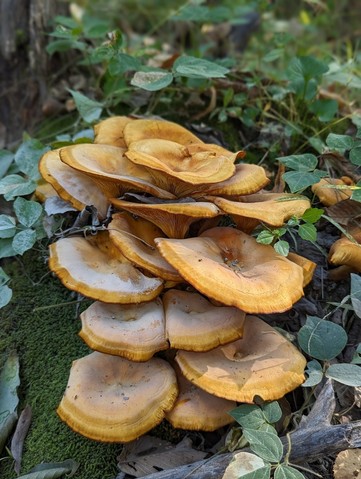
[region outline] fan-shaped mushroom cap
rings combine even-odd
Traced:
[[[152,301],[135,304],[110,304],[99,302],[95,302],[80,315],[82,326],[79,336],[87,343],[90,348],[104,353],[121,356],[133,361],[147,361],[158,351],[168,349],[169,346],[165,336],[165,321],[162,301],[158,298]]]
[[[307,286],[312,280],[314,272],[317,266],[317,264],[307,258],[304,257],[293,252],[291,252],[287,255],[287,259],[288,259],[293,262],[302,267],[304,276],[303,287]]]
[[[106,144],[115,146],[125,148],[126,144],[124,140],[123,132],[126,125],[130,122],[135,121],[131,118],[126,116],[115,116],[100,122],[94,126],[94,130],[95,136],[94,143],[102,144]]]
[[[329,253],[328,261],[332,264],[337,266],[344,265],[351,267],[355,270],[361,272],[361,233],[357,234],[353,234],[356,242],[351,241],[348,237],[344,237],[336,241],[331,247]]]
[[[277,400],[300,385],[304,380],[304,369],[306,361],[302,354],[282,335],[257,317],[246,316],[243,338],[225,346],[221,346],[208,352],[202,353],[188,352],[179,350],[175,358],[182,372],[190,381],[211,394],[240,402],[252,403],[255,396],[259,396],[266,401]]]
[[[311,206],[309,200],[305,197],[293,194],[277,193],[261,193],[238,197],[238,199],[233,201],[219,197],[211,197],[207,196],[204,198],[211,201],[228,214],[237,217],[237,216],[257,219],[273,226],[281,226],[292,216],[301,217],[306,210]]]
[[[163,236],[162,231],[152,223],[144,219],[139,218],[135,218],[126,213],[115,213],[108,227],[110,239],[131,262],[159,277],[171,281],[180,282],[184,280],[179,274],[161,255],[155,246],[154,239]]]
[[[232,401],[210,394],[196,386],[184,377],[176,364],[175,369],[177,375],[179,391],[179,395],[175,404],[172,410],[166,413],[165,418],[176,428],[191,430],[212,431],[229,424],[235,420],[227,413],[236,407],[236,402]]]
[[[136,363],[118,356],[114,356],[98,352],[94,352],[85,357],[74,361],[70,373],[68,384],[57,411],[60,417],[64,421],[75,431],[91,439],[106,442],[126,442],[134,440],[157,425],[163,420],[165,413],[173,407],[178,391],[175,372],[167,362],[158,358],[153,358],[144,363]]]
[[[41,202],[45,202],[49,197],[55,196],[59,197],[58,193],[57,192],[51,184],[44,180],[40,180],[37,184],[36,190],[34,192],[34,197],[37,201]]]
[[[257,192],[267,185],[270,182],[265,173],[265,171],[262,167],[252,164],[235,164],[235,172],[231,177],[226,180],[209,185],[205,188],[201,188],[199,192],[195,186],[192,196],[200,196],[206,193],[207,195],[222,196],[249,195]]]
[[[42,156],[39,165],[39,170],[42,176],[47,182],[51,184],[61,198],[66,201],[70,202],[72,206],[80,211],[88,205],[92,205],[96,207],[101,218],[105,218],[109,204],[108,200],[96,183],[87,175],[70,167],[62,162],[60,158],[60,149],[49,151]]]
[[[339,179],[333,178],[322,178],[319,182],[314,184],[311,188],[313,193],[317,196],[322,204],[326,206],[330,206],[334,205],[339,202],[350,198],[352,194],[352,189],[346,187],[352,185],[352,179],[345,177]]]
[[[197,293],[192,293],[173,289],[166,292],[163,299],[166,321],[166,335],[172,348],[194,351],[207,351],[220,345],[233,341],[242,337],[243,333],[243,326],[245,318],[245,313],[237,308],[229,307],[216,306],[212,304],[205,298]]]
[[[214,204],[209,202],[181,201],[172,203],[168,202],[152,204],[135,203],[123,200],[112,198],[111,203],[116,207],[127,211],[148,220],[160,228],[168,237],[175,238],[183,238],[187,233],[191,224],[196,221],[203,218],[211,218],[220,214],[220,210]]]
[[[254,313],[269,313],[285,311],[291,307],[303,294],[303,273],[302,268],[284,257],[276,253],[272,246],[259,244],[255,239],[240,231],[229,227],[217,227],[206,231],[196,238],[178,239],[157,239],[156,244],[164,258],[177,269],[182,276],[199,291],[207,296],[230,306],[235,306],[247,312]]]
[[[127,146],[136,141],[154,139],[163,139],[173,141],[183,145],[188,145],[197,143],[202,144],[202,141],[188,130],[180,125],[169,121],[154,119],[140,119],[126,125],[124,129],[124,138]]]
[[[62,239],[50,245],[50,253],[49,266],[67,288],[74,290],[88,297],[111,303],[136,303],[153,299],[159,294],[163,287],[162,281],[158,278],[147,277],[138,270],[119,252],[112,251],[112,244],[108,241],[106,246],[97,244],[101,236],[99,232],[97,238],[93,237],[89,240],[83,237],[71,237]]]
[[[152,183],[152,176],[143,168],[136,165],[127,159],[124,155],[125,149],[113,146],[98,144],[80,144],[66,147],[60,150],[60,155],[61,161],[71,167],[92,177],[107,196],[117,196],[129,191],[136,191],[145,192],[157,197],[171,199],[175,197],[172,194],[159,188]]]

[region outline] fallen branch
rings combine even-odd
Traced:
[[[361,421],[345,424],[331,425],[330,421],[335,409],[335,398],[331,381],[328,380],[317,398],[313,407],[308,416],[302,418],[299,428],[287,437],[282,437],[281,440],[284,446],[284,456],[288,453],[289,439],[292,447],[288,459],[293,463],[308,462],[323,456],[337,453],[346,449],[361,447]],[[144,476],[145,479],[221,479],[226,468],[238,451],[217,455],[202,461]],[[241,450],[245,452],[250,452],[249,448]]]

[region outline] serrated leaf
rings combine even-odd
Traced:
[[[80,465],[73,460],[69,459],[62,462],[54,463],[42,463],[35,467],[28,473],[24,475],[18,477],[17,479],[54,479],[59,478],[65,475],[68,477],[72,477]]]
[[[22,196],[30,194],[34,192],[37,186],[36,182],[32,180],[28,180],[16,174],[6,176],[0,180],[0,194],[4,195],[5,200],[9,201],[13,200],[17,196]]]
[[[306,223],[301,225],[298,228],[298,233],[302,239],[314,242],[317,240],[317,230],[315,226],[310,223]]]
[[[1,286],[0,287],[0,308],[2,308],[8,304],[11,300],[12,296],[12,290],[7,285],[3,285]]]
[[[352,148],[349,154],[350,161],[354,164],[360,166],[361,166],[361,147],[354,147],[356,148]]]
[[[300,171],[291,171],[283,174],[282,176],[283,180],[287,183],[289,187],[291,192],[294,193],[300,192],[304,190],[308,187],[318,182],[319,180],[319,176],[313,173]]]
[[[261,244],[271,244],[273,241],[275,237],[275,236],[272,231],[264,230],[257,235],[256,241]]]
[[[100,118],[103,108],[103,104],[97,101],[93,100],[78,92],[70,89],[69,90],[74,100],[79,113],[85,122],[92,123]]]
[[[282,411],[280,406],[278,402],[276,401],[272,401],[272,402],[262,405],[262,409],[265,417],[268,422],[268,423],[273,424],[277,423],[280,419],[282,416]]]
[[[351,136],[330,133],[327,137],[326,139],[326,143],[328,147],[341,150],[347,150],[352,148],[353,144],[353,140]]]
[[[43,210],[42,206],[37,202],[25,199],[19,196],[14,203],[14,210],[17,217],[19,221],[22,225],[26,227],[30,227],[34,225],[38,221],[42,214]]]
[[[273,245],[276,252],[281,255],[283,256],[287,256],[289,253],[289,251],[290,247],[288,242],[284,240],[279,240]]]
[[[265,465],[264,461],[259,457],[254,454],[245,452],[240,452],[235,454],[233,459],[230,463],[226,469],[222,479],[268,479],[270,476],[270,465]]]
[[[14,217],[8,215],[2,214],[0,216],[0,238],[10,238],[14,236],[16,232],[16,221]]]
[[[341,326],[326,320],[311,316],[308,316],[305,324],[298,333],[298,341],[301,348],[309,355],[314,358],[321,360],[329,360],[334,358],[341,353],[347,343],[347,333]]]
[[[18,166],[21,172],[25,174],[32,180],[37,181],[40,177],[38,166],[40,158],[48,151],[50,150],[50,147],[43,145],[39,140],[35,139],[28,139],[22,143],[18,149],[15,154],[14,161]]]
[[[137,71],[134,75],[130,83],[134,86],[149,91],[157,91],[167,87],[172,83],[173,79],[173,74],[168,72],[156,70],[157,71]]]
[[[308,377],[304,383],[303,382],[302,387],[312,387],[318,384],[319,384],[323,377],[323,373],[321,364],[317,361],[316,360],[312,360],[307,363],[307,368],[305,372]]]
[[[357,387],[361,386],[361,367],[355,364],[341,363],[333,364],[329,366],[325,373],[325,376],[331,379],[333,379],[345,385]]]
[[[301,218],[306,222],[309,223],[315,223],[321,218],[324,213],[324,210],[319,208],[308,208],[304,213]]]
[[[31,229],[27,229],[20,232],[15,235],[12,242],[12,246],[16,254],[21,255],[25,252],[32,248],[35,243],[37,239],[37,235],[35,230]]]
[[[283,447],[282,443],[277,435],[268,432],[249,429],[248,428],[243,430],[243,433],[246,439],[249,443],[252,451],[259,456],[264,460],[277,463],[282,459],[283,453]]]
[[[173,65],[173,71],[174,75],[183,76],[189,78],[224,78],[227,73],[229,73],[229,69],[222,66],[216,63],[200,58],[189,56],[184,55],[177,58]]]
[[[19,401],[17,393],[18,386],[20,385],[19,370],[19,360],[17,355],[15,352],[10,354],[3,367],[0,374],[0,452],[1,452],[8,437],[17,418],[17,408]]]
[[[318,161],[317,157],[312,154],[305,154],[301,155],[293,155],[282,157],[275,158],[280,162],[290,169],[297,171],[313,171],[317,167]]]
[[[305,479],[305,476],[299,471],[293,467],[285,464],[279,464],[276,468],[274,472],[274,479]]]

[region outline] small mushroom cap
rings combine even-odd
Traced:
[[[136,165],[127,159],[124,155],[125,149],[113,146],[100,144],[79,144],[61,148],[60,153],[61,161],[71,167],[91,177],[104,192],[108,197],[113,196],[117,196],[129,191],[136,191],[145,192],[157,197],[171,199],[175,196],[152,184],[152,176],[143,167]]]
[[[361,272],[361,233],[357,234],[351,234],[355,238],[355,242],[351,241],[348,237],[344,237],[336,241],[331,247],[329,253],[328,261],[332,264],[338,266],[342,265],[350,267],[359,272]]]
[[[283,336],[266,323],[254,316],[246,316],[243,338],[225,346],[221,346],[211,351],[202,353],[188,352],[179,350],[175,358],[182,372],[190,381],[211,394],[240,402],[252,403],[256,395],[266,401],[277,400],[300,385],[304,380],[304,368],[306,364],[306,360],[300,352]]]
[[[165,321],[162,301],[158,298],[152,301],[135,304],[110,304],[99,302],[95,302],[81,314],[82,328],[79,335],[90,348],[104,353],[121,356],[133,361],[147,361],[158,351],[168,349],[169,346],[165,336]]]
[[[124,140],[124,134],[123,132],[126,125],[130,122],[135,121],[131,118],[126,116],[115,116],[104,120],[100,122],[94,126],[94,130],[95,136],[94,143],[101,144],[105,144],[125,148],[126,144]]]
[[[149,271],[156,276],[171,281],[180,282],[184,280],[179,274],[160,254],[158,250],[155,246],[154,239],[163,235],[161,230],[152,223],[141,218],[133,217],[126,213],[117,213],[113,215],[112,220],[108,226],[109,235],[110,239],[130,261],[134,264]]]
[[[68,237],[60,240],[50,246],[50,252],[49,267],[59,278],[66,287],[90,298],[112,303],[135,303],[154,299],[163,288],[163,282],[158,278],[147,277],[138,270],[124,257],[119,252],[116,256],[114,251],[110,250],[113,246],[109,241],[100,248],[95,242],[101,240],[94,237],[90,240],[83,237]]]
[[[199,144],[204,143],[200,139],[185,128],[175,123],[169,121],[154,119],[140,119],[126,125],[124,129],[124,138],[127,146],[134,142],[142,140],[159,139],[163,139],[176,142],[182,145]]]
[[[302,267],[303,271],[304,278],[303,287],[307,286],[312,280],[317,264],[307,258],[304,257],[293,252],[291,252],[286,256],[288,257],[286,258]]]
[[[255,239],[240,231],[229,227],[217,227],[206,231],[196,238],[178,239],[156,239],[156,244],[164,258],[193,286],[208,297],[230,306],[235,306],[248,313],[271,313],[284,311],[290,308],[303,294],[303,273],[302,268],[284,257],[276,253],[272,246],[259,244]]]
[[[212,218],[218,216],[220,212],[219,208],[211,202],[181,201],[177,202],[162,202],[151,204],[135,203],[123,200],[112,198],[111,203],[119,209],[123,209],[131,213],[141,217],[153,223],[161,229],[168,237],[175,238],[183,238],[187,233],[191,224],[201,218]]]
[[[157,425],[163,420],[165,413],[173,407],[178,393],[178,389],[175,372],[167,362],[158,358],[153,358],[144,363],[136,363],[118,356],[114,356],[98,352],[94,352],[85,357],[74,361],[70,373],[68,384],[63,397],[57,410],[58,415],[75,431],[91,439],[104,442],[129,442],[139,437]]]
[[[172,410],[166,413],[165,418],[171,423],[173,427],[189,430],[214,431],[233,422],[235,420],[227,413],[236,407],[236,402],[215,396],[204,391],[188,380],[184,376],[175,364],[175,370],[177,375],[179,391],[179,395],[175,404]]]
[[[328,178],[322,178],[319,182],[314,184],[311,188],[313,193],[317,196],[322,204],[326,206],[331,206],[336,204],[341,201],[346,200],[350,198],[354,190],[346,187],[351,185],[350,184],[349,178],[345,177],[344,179]]]
[[[282,226],[287,220],[293,216],[300,217],[311,206],[309,200],[305,197],[298,195],[281,193],[259,193],[240,197],[236,200],[230,200],[219,197],[212,197],[206,196],[205,198],[214,203],[226,213],[230,215],[256,219],[260,221],[264,222],[273,226]]]
[[[242,337],[243,333],[243,326],[245,318],[245,313],[237,308],[232,307],[216,306],[212,304],[205,298],[197,293],[192,293],[173,289],[166,292],[163,297],[163,301],[166,319],[166,334],[172,348],[194,351],[207,351],[220,345],[233,341]]]
[[[64,200],[70,202],[72,206],[80,211],[88,205],[92,205],[96,207],[101,218],[105,218],[109,204],[108,200],[96,183],[87,175],[63,163],[60,158],[60,149],[49,151],[42,156],[39,165],[39,170],[42,176],[47,182],[51,184],[60,197]]]

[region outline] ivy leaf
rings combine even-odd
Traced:
[[[305,154],[301,155],[293,155],[282,157],[275,158],[280,162],[290,169],[297,171],[313,171],[317,167],[318,161],[317,157],[312,154]]]
[[[330,133],[326,138],[326,142],[327,146],[333,149],[339,150],[343,150],[342,151],[351,149],[353,145],[353,138],[350,136]]]
[[[310,172],[292,171],[283,173],[282,177],[289,187],[292,193],[300,192],[304,190],[308,187],[318,182],[320,177],[316,174]]]
[[[19,221],[22,225],[26,227],[30,227],[34,225],[42,215],[43,210],[42,206],[38,203],[34,201],[27,200],[19,196],[14,203],[14,210]]]
[[[172,83],[173,79],[173,74],[165,71],[157,70],[152,71],[137,71],[134,75],[130,83],[134,86],[149,91],[157,91],[162,89],[168,86]]]
[[[307,363],[307,368],[305,372],[308,377],[304,383],[303,382],[302,387],[312,387],[318,384],[319,384],[322,379],[323,375],[322,367],[320,363],[316,360],[312,360]]]
[[[26,229],[16,234],[13,239],[12,244],[15,254],[24,255],[22,254],[32,248],[35,243],[37,239],[37,235],[35,230],[31,229]]]
[[[325,374],[326,377],[333,379],[343,384],[350,386],[357,387],[361,386],[361,367],[355,364],[341,363],[337,363],[339,364],[334,364],[330,365]]]
[[[277,435],[275,434],[263,431],[259,431],[247,428],[243,430],[244,436],[249,443],[252,451],[266,461],[278,463],[282,459],[283,453],[283,446],[281,441]]]
[[[103,104],[97,101],[93,100],[78,92],[70,89],[67,90],[71,93],[73,98],[80,115],[86,123],[92,123],[100,118],[103,108]]]
[[[289,466],[285,464],[278,464],[274,472],[274,479],[305,479],[305,476],[295,468],[291,466]]]
[[[227,73],[229,73],[229,69],[222,66],[216,63],[200,58],[185,55],[177,58],[173,65],[173,74],[189,78],[224,78]]]
[[[14,217],[8,215],[2,214],[0,216],[0,238],[10,238],[14,236],[16,232],[16,221]]]
[[[298,227],[298,232],[301,238],[308,241],[315,242],[317,239],[317,230],[315,226],[310,223],[306,223],[301,225]]]
[[[346,331],[341,326],[326,320],[311,316],[308,316],[305,325],[298,331],[298,341],[301,348],[309,355],[314,358],[321,360],[329,360],[335,358],[343,350],[347,343],[348,337]]]

